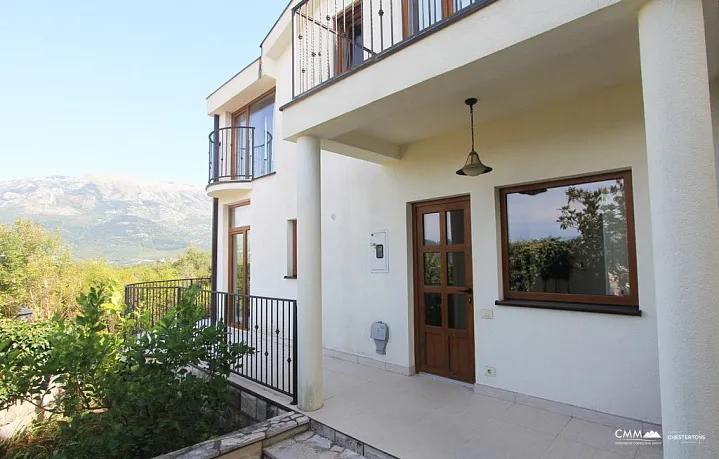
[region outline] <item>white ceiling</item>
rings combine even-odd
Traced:
[[[537,105],[594,91],[640,78],[638,39],[635,12],[631,11],[618,19],[614,10],[614,18],[601,12],[496,54],[393,95],[366,108],[356,131],[400,145],[411,143],[469,124],[468,113],[464,100],[469,97],[476,97],[480,99],[475,111],[478,122],[499,117]]]

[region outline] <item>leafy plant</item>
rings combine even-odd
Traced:
[[[0,353],[0,371],[9,381],[5,402],[24,400],[41,405],[42,396],[55,387],[60,389],[54,406],[43,408],[51,417],[9,442],[7,454],[11,457],[52,457],[73,458],[96,457],[150,457],[210,438],[223,432],[227,427],[229,400],[227,381],[232,365],[238,365],[242,356],[254,351],[244,343],[228,343],[224,324],[203,325],[204,309],[197,303],[197,291],[193,288],[180,297],[177,307],[152,327],[147,315],[140,310],[125,318],[112,289],[100,284],[79,298],[80,313],[74,321],[55,318],[45,340],[32,341],[41,344],[35,352],[42,356],[37,365],[26,365],[27,355],[11,351]],[[0,336],[0,342],[12,339],[14,335]],[[200,373],[192,367],[202,367],[205,371]]]

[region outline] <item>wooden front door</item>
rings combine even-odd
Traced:
[[[413,209],[414,232],[413,237],[415,268],[415,350],[417,370],[470,383],[475,382],[474,345],[474,328],[471,251],[470,199],[466,196],[414,204]]]

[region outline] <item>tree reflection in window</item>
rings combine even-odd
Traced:
[[[632,294],[628,239],[628,227],[625,182],[623,177],[565,185],[545,184],[541,186],[505,193],[506,205],[505,223],[508,227],[507,257],[509,292],[537,292],[558,294],[596,295],[626,297]]]

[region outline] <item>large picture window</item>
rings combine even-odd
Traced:
[[[638,306],[635,240],[631,172],[620,172],[500,189],[501,210],[504,299]]]

